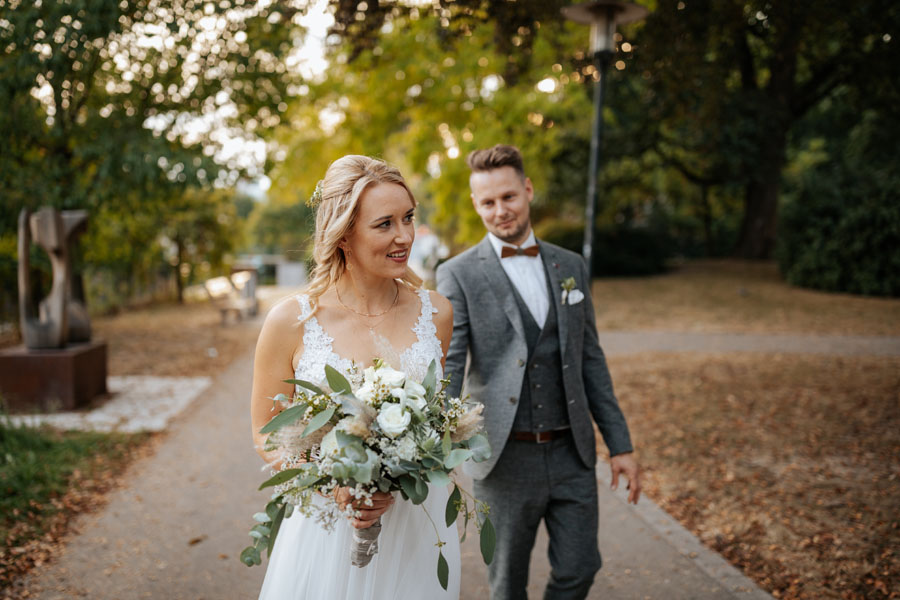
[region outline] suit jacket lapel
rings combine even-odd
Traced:
[[[550,302],[554,303],[556,307],[558,332],[559,332],[560,353],[564,355],[565,351],[568,332],[568,313],[565,308],[561,303],[561,281],[559,257],[553,251],[551,247],[546,244],[542,243],[538,239],[538,243],[540,250],[540,255],[549,278],[549,284]]]
[[[524,341],[525,337],[524,327],[517,303],[513,295],[512,285],[500,263],[500,259],[496,254],[488,238],[486,237],[478,244],[477,253],[482,265],[481,273],[485,279],[485,283],[492,291],[497,299],[497,306],[503,311],[517,333]]]

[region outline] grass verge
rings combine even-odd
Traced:
[[[74,515],[95,508],[103,503],[103,494],[114,486],[117,477],[149,438],[149,434],[108,434],[89,432],[62,432],[47,428],[37,429],[13,426],[0,419],[0,540],[0,589],[6,588],[14,578],[43,563],[53,552],[68,528],[69,519]]]
[[[738,355],[646,354],[610,358],[611,371],[647,477],[647,495],[698,537],[779,599],[879,599],[900,597],[900,450],[900,357],[854,357],[742,354]]]

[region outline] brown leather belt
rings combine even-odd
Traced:
[[[537,443],[539,444],[548,442],[554,439],[561,438],[568,434],[569,430],[567,427],[567,429],[538,432],[514,431],[510,435],[511,439],[519,441],[525,441]]]

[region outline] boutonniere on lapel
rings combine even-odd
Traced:
[[[580,303],[584,298],[583,292],[576,288],[576,282],[574,277],[569,277],[561,282],[562,293],[561,300],[562,305],[572,305]]]

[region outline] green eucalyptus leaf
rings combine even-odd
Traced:
[[[342,482],[347,480],[350,478],[351,474],[350,470],[347,465],[340,463],[335,463],[332,468],[332,477],[337,480]]]
[[[411,501],[416,497],[416,480],[410,475],[403,475],[399,480],[400,485],[402,491],[407,499]]]
[[[276,514],[271,527],[272,532],[271,533],[268,540],[267,551],[267,556],[271,557],[277,535],[286,512],[287,503],[281,505],[280,509]]]
[[[367,461],[367,456],[365,451],[361,445],[355,444],[346,446],[342,449],[341,453],[345,458],[353,463],[361,463]]]
[[[242,563],[249,567],[260,564],[261,560],[255,560],[260,557],[258,557],[258,551],[254,546],[249,546],[244,548],[240,555],[240,559]]]
[[[331,419],[335,411],[335,407],[330,407],[315,415],[304,430],[301,437],[306,437],[321,427]]]
[[[447,457],[450,453],[452,449],[452,445],[451,434],[448,428],[444,433],[441,446],[443,457]]]
[[[323,477],[316,471],[316,472],[305,475],[298,477],[296,481],[293,485],[297,488],[302,489],[313,485],[319,482]]]
[[[264,536],[269,536],[271,532],[270,527],[262,524],[256,524],[251,529],[251,536],[254,533],[258,533]]]
[[[294,422],[302,418],[305,413],[307,406],[306,404],[299,404],[291,407],[284,410],[270,420],[260,431],[261,434],[269,433]]]
[[[269,502],[266,506],[265,512],[267,516],[269,521],[273,521],[278,513],[281,506],[278,501],[273,500]]]
[[[412,498],[413,504],[420,504],[426,500],[428,493],[428,487],[424,480],[420,478],[416,478],[415,483],[415,487],[418,498]]]
[[[448,586],[449,568],[448,564],[446,560],[443,556],[442,552],[439,551],[439,554],[437,568],[437,574],[439,582],[443,589],[447,590]]]
[[[304,472],[304,469],[295,468],[297,469],[286,469],[277,473],[272,477],[261,484],[258,489],[261,490],[265,488],[283,483]]]
[[[468,449],[458,448],[451,451],[451,453],[444,460],[444,467],[448,469],[453,469],[461,464],[473,455],[473,452]]]
[[[436,485],[443,486],[449,485],[451,481],[450,477],[443,471],[439,470],[435,470],[431,471],[426,471],[425,473],[428,478],[429,482]]]
[[[458,486],[454,486],[453,492],[451,493],[446,506],[445,513],[445,521],[447,526],[450,527],[457,519],[459,511],[459,503],[461,499],[461,494]]]
[[[253,515],[253,519],[261,523],[267,523],[271,521],[271,519],[267,513],[258,512]]]
[[[331,389],[336,393],[343,393],[352,394],[352,390],[349,382],[341,373],[329,365],[325,365],[326,378]]]
[[[490,521],[489,517],[485,516],[481,527],[480,536],[480,547],[482,556],[486,565],[489,565],[493,559],[496,542],[496,535],[494,527]]]
[[[468,442],[468,447],[472,452],[472,458],[474,462],[482,462],[491,457],[491,448],[486,436],[482,434],[475,434]]]
[[[418,471],[422,468],[419,464],[413,461],[409,461],[402,458],[399,462],[402,467],[408,471],[412,471],[413,472]]]
[[[339,448],[343,448],[351,444],[362,446],[363,440],[356,436],[347,433],[341,430],[336,428],[335,433]]]
[[[320,388],[313,384],[307,381],[298,379],[287,379],[282,381],[286,383],[297,385],[311,391],[317,395],[323,396],[327,396],[326,392],[325,392]]]

